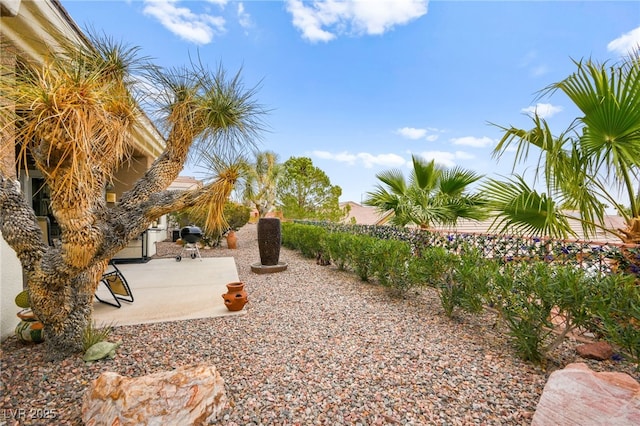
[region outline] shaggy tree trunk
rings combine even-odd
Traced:
[[[106,266],[107,261],[101,261],[83,271],[74,278],[67,279],[39,274],[29,277],[28,286],[34,313],[44,324],[46,352],[50,360],[60,360],[83,350],[82,340],[83,332],[92,321],[93,301],[97,283]],[[50,269],[43,265],[44,269]]]
[[[130,241],[140,235],[152,221],[167,213],[200,203],[219,188],[215,183],[204,187],[201,191],[186,192],[166,191],[146,195],[136,203],[130,197],[127,205],[108,208],[96,203],[93,209],[94,216],[90,231],[77,236],[60,222],[62,230],[62,243],[54,247],[48,245],[43,235],[34,212],[21,192],[17,181],[3,178],[0,172],[0,231],[7,242],[15,251],[26,275],[32,310],[38,319],[44,323],[47,355],[50,360],[59,360],[82,351],[82,335],[85,328],[92,320],[94,294],[100,279],[110,259]],[[83,244],[91,248],[91,259],[78,261],[78,256],[69,256],[69,251],[79,251]],[[226,199],[229,193],[223,193],[222,199]],[[144,179],[139,184],[144,185]]]

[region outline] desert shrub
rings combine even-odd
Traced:
[[[243,227],[249,221],[251,213],[251,209],[244,205],[229,201],[225,203],[223,210],[223,216],[227,223],[229,229],[236,231]]]
[[[410,245],[405,242],[394,240],[377,240],[373,245],[372,255],[371,259],[372,271],[380,284],[393,290],[399,294],[403,294],[413,286],[414,282],[410,274],[409,261],[412,257]]]
[[[330,233],[325,236],[323,251],[339,269],[344,270],[351,261],[353,256],[352,252],[354,248],[355,241],[354,243],[355,236],[347,233],[340,232]]]
[[[87,326],[83,330],[82,340],[83,350],[86,351],[92,346],[97,343],[107,340],[112,332],[113,326],[112,324],[107,325],[100,327],[96,327],[95,322],[89,322]]]
[[[294,223],[285,223],[281,228],[282,244],[289,248],[299,250],[304,257],[311,258],[315,258],[322,257],[325,237],[329,234],[327,230],[318,226],[302,225]]]
[[[537,363],[543,362],[544,358],[542,347],[545,339],[551,331],[550,315],[554,304],[550,297],[549,284],[552,278],[550,268],[545,263],[521,264],[506,263],[493,277],[491,295],[492,303],[497,310],[509,329],[508,333],[512,337],[516,351],[523,359]]]
[[[613,274],[604,277],[598,281],[596,292],[598,296],[594,301],[592,308],[594,312],[596,326],[603,334],[607,340],[623,349],[640,370],[640,288],[634,275],[622,274]]]
[[[354,235],[352,241],[353,244],[352,249],[351,265],[354,271],[362,281],[369,281],[374,270],[374,259],[376,255],[376,246],[379,240],[375,238],[364,235]]]
[[[467,247],[461,251],[461,255],[457,256],[448,253],[447,262],[443,264],[446,269],[441,276],[438,287],[440,300],[446,316],[452,317],[456,306],[470,313],[481,313],[488,298],[489,285],[498,267],[496,263],[483,257],[479,250]]]

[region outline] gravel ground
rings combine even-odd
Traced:
[[[490,313],[480,316],[461,315],[451,320],[444,316],[436,292],[427,288],[400,300],[374,284],[360,282],[355,274],[338,270],[333,266],[320,266],[283,247],[280,260],[290,265],[285,272],[261,275],[252,273],[249,266],[259,260],[255,225],[248,224],[238,232],[238,250],[228,250],[226,246],[202,251],[203,256],[233,256],[249,296],[247,315],[114,328],[111,340],[123,340],[115,359],[86,365],[79,356],[59,363],[45,363],[42,345],[24,345],[11,336],[1,345],[1,424],[34,424],[81,425],[81,399],[90,382],[102,372],[111,370],[126,376],[138,376],[203,362],[215,365],[224,379],[229,403],[219,420],[223,425],[390,425],[528,425],[550,372],[573,361],[586,362],[575,355],[575,343],[569,340],[555,353],[546,370],[519,360]],[[598,363],[586,361],[593,370],[634,372],[631,365],[612,361]],[[179,248],[171,242],[158,245],[158,256],[172,257]],[[46,413],[54,420],[30,419]]]

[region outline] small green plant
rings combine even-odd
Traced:
[[[82,340],[83,346],[83,350],[86,352],[90,347],[99,342],[106,341],[109,337],[112,331],[113,327],[112,323],[108,325],[101,327],[96,327],[95,322],[90,322],[87,326],[83,331]]]
[[[299,249],[303,255],[308,258],[318,258],[324,256],[323,249],[323,242],[328,233],[326,229],[314,226],[305,226],[299,236]]]
[[[552,271],[552,278],[549,283],[550,299],[554,302],[555,316],[562,320],[554,324],[558,332],[548,345],[544,348],[546,352],[551,352],[560,345],[568,333],[580,327],[590,327],[592,323],[592,304],[602,298],[596,291],[598,277],[589,274],[583,269],[567,265],[554,267]]]

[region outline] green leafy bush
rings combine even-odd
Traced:
[[[523,359],[537,363],[542,363],[544,359],[542,347],[546,337],[551,333],[550,315],[554,304],[550,298],[549,283],[552,278],[550,268],[545,263],[523,264],[506,263],[500,272],[494,275],[491,298],[494,306],[497,310],[509,329],[509,335],[513,338],[516,351]]]
[[[449,280],[444,275],[450,271],[455,261],[455,256],[442,247],[428,247],[421,250],[417,258],[421,264],[422,276],[420,277],[422,282],[430,287],[439,288],[444,280]]]
[[[362,281],[369,281],[374,270],[374,259],[376,255],[376,245],[379,240],[375,238],[364,235],[354,235],[352,238],[352,256],[350,261],[354,271]]]
[[[342,270],[346,269],[352,260],[355,241],[355,236],[347,233],[337,232],[333,233],[329,233],[325,236],[323,252],[327,254],[335,265]]]
[[[446,315],[451,318],[457,306],[467,312],[475,314],[482,312],[488,299],[489,285],[498,267],[495,262],[484,258],[479,250],[466,247],[458,257],[447,252],[447,257],[443,259],[443,266],[446,270],[442,273],[439,286],[439,296]]]
[[[413,286],[414,282],[413,278],[410,273],[409,261],[412,256],[409,244],[405,242],[394,240],[378,240],[373,246],[371,259],[372,271],[380,284],[394,290],[400,294],[404,294]]]
[[[640,370],[640,288],[634,276],[623,274],[613,274],[600,279],[596,290],[599,297],[595,301],[593,308],[596,319],[596,326],[603,334],[608,341],[622,348]]]
[[[328,233],[327,229],[317,226],[301,225],[293,223],[285,223],[281,228],[282,244],[289,248],[295,249],[300,251],[302,255],[308,258],[317,258],[323,256],[324,241]]]
[[[244,205],[230,201],[225,203],[223,211],[223,216],[226,221],[230,230],[236,231],[243,227],[249,221],[251,212],[250,208]]]

